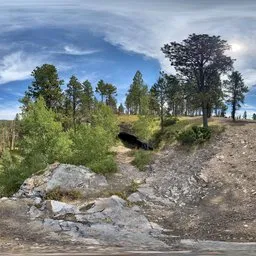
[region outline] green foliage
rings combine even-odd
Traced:
[[[108,154],[110,155],[106,154],[102,159],[96,159],[87,165],[93,170],[93,171],[97,173],[104,174],[113,173],[117,171],[118,169],[117,165],[113,156],[114,155]]]
[[[56,188],[46,193],[45,200],[49,200],[64,201],[72,201],[81,199],[83,196],[80,191],[76,190],[63,190],[59,188],[61,187],[56,187]]]
[[[133,165],[137,167],[140,171],[144,171],[145,166],[149,164],[150,164],[151,160],[152,160],[153,152],[151,151],[139,150],[137,150],[133,152],[134,160],[132,162]]]
[[[5,196],[10,196],[14,193],[15,193],[22,183],[26,177],[26,174],[19,168],[19,161],[20,161],[17,157],[13,156],[9,150],[4,150],[1,158],[1,162],[0,179],[0,197]]]
[[[118,114],[124,114],[124,107],[122,103],[121,103],[118,108]]]
[[[56,114],[51,109],[47,109],[44,99],[40,96],[35,103],[30,103],[28,110],[22,114],[21,125],[21,130],[22,138],[20,142],[20,157],[13,156],[7,150],[2,157],[2,166],[1,179],[4,195],[10,195],[17,190],[24,180],[39,170],[44,169],[47,165],[56,161],[65,162],[67,161],[71,154],[71,146],[72,142],[69,137],[68,134],[63,132],[61,123],[55,120]]]
[[[125,104],[127,109],[130,114],[138,114],[143,115],[148,114],[149,110],[149,95],[147,86],[144,83],[142,75],[140,71],[137,71],[133,79],[133,83],[131,84],[127,95]]]
[[[84,165],[90,167],[93,171],[101,173],[107,173],[116,171],[117,167],[114,161],[113,157],[109,152],[110,148],[113,144],[113,140],[112,135],[101,126],[95,126],[95,127],[87,125],[80,125],[75,133],[70,132],[73,141],[72,150],[72,156],[69,161],[70,163],[80,165]]]
[[[204,142],[210,139],[211,135],[211,130],[208,128],[200,127],[196,126],[192,126],[192,128],[187,129],[177,133],[176,138],[177,140],[183,144],[199,144]]]
[[[216,82],[216,77],[220,82],[220,75],[232,69],[233,63],[232,58],[226,55],[226,52],[230,47],[225,40],[223,40],[218,36],[210,36],[207,34],[191,34],[188,38],[183,40],[181,43],[173,42],[169,44],[165,44],[162,50],[165,55],[170,61],[172,66],[174,66],[178,74],[193,82],[187,83],[189,90],[187,91],[187,95],[191,95],[197,101],[201,102],[203,113],[203,123],[204,127],[208,127],[208,121],[207,117],[209,113],[209,107],[210,99],[213,98],[215,102],[221,95],[219,95],[219,90],[220,86],[215,85],[220,83]],[[198,60],[200,55],[200,62]]]
[[[67,133],[63,132],[61,123],[55,120],[56,116],[54,112],[46,107],[45,103],[43,98],[39,98],[35,103],[31,104],[28,111],[23,114],[21,124],[22,129],[23,137],[21,141],[21,154],[24,158],[24,163],[32,170],[36,171],[41,168],[46,166],[46,165],[55,161],[65,162],[67,158],[71,155],[71,146],[72,142],[69,138]]]
[[[226,87],[227,99],[227,104],[228,102],[231,106],[231,115],[233,120],[235,120],[235,116],[236,110],[237,110],[241,107],[240,103],[244,103],[245,94],[248,92],[248,88],[244,83],[242,76],[238,71],[234,71],[228,76],[228,80],[224,81],[225,89]]]
[[[46,106],[49,108],[56,110],[61,106],[62,97],[61,86],[63,83],[63,81],[59,79],[56,67],[54,65],[46,64],[45,64],[40,67],[38,67],[32,71],[32,75],[34,79],[31,86],[29,86],[28,90],[25,95],[25,96],[22,101],[25,105],[28,105],[31,99],[35,100],[39,98],[39,96],[43,97],[45,101]]]
[[[82,83],[82,90],[83,90],[81,98],[81,109],[80,109],[82,117],[87,121],[89,121],[91,120],[91,116],[94,105],[94,96],[93,89],[91,83],[87,80]]]
[[[67,115],[72,117],[72,125],[75,130],[79,117],[78,112],[78,108],[81,102],[82,92],[82,86],[81,84],[75,76],[72,76],[67,86],[67,88],[65,92],[65,101],[66,113]]]
[[[158,129],[159,125],[159,121],[155,121],[157,120],[153,117],[151,116],[139,116],[139,118],[133,125],[133,130],[134,130],[136,135],[139,139],[146,140],[150,140],[157,129]]]
[[[116,115],[114,114],[112,109],[104,104],[100,103],[97,103],[94,111],[92,117],[92,126],[97,127],[102,127],[107,132],[109,140],[110,146],[114,143],[116,137],[119,131],[118,125],[118,121]]]
[[[166,127],[176,124],[179,119],[176,117],[170,117],[166,118],[163,122],[163,126]]]

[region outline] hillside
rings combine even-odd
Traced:
[[[171,146],[165,146],[162,151],[155,153],[153,160],[146,168],[145,172],[140,172],[131,163],[133,159],[130,150],[121,145],[116,148],[117,153],[116,157],[119,167],[119,172],[107,176],[107,186],[103,189],[97,188],[97,191],[79,201],[68,202],[75,205],[87,205],[98,198],[106,197],[117,195],[123,198],[129,204],[119,213],[129,222],[128,216],[132,216],[129,209],[136,209],[152,223],[158,224],[161,229],[161,233],[154,234],[154,238],[163,242],[171,248],[175,247],[183,248],[182,241],[186,239],[193,239],[240,242],[256,242],[256,216],[255,163],[256,143],[253,139],[256,135],[256,123],[244,121],[234,123],[227,119],[219,119],[212,122],[219,122],[227,128],[223,133],[214,135],[208,143],[195,147],[186,147],[175,144]],[[57,236],[53,239],[47,238],[46,232],[34,237],[31,225],[31,221],[27,215],[27,210],[31,204],[31,200],[26,208],[21,198],[13,201],[1,201],[0,208],[1,214],[0,225],[5,228],[0,229],[0,244],[5,251],[12,246],[24,245],[26,249],[32,246],[51,248],[62,248],[63,236]],[[78,240],[74,240],[69,245],[71,250],[75,250]],[[135,238],[141,240],[141,247],[146,240],[144,236]],[[133,231],[133,225],[129,228]],[[157,244],[155,240],[151,242]]]

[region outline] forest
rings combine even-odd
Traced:
[[[170,61],[170,65],[175,68],[177,74],[171,74],[161,71],[156,82],[151,86],[145,84],[142,73],[138,70],[135,74],[127,91],[125,102],[117,105],[118,86],[101,80],[97,84],[95,89],[89,80],[81,81],[73,74],[66,86],[59,76],[56,66],[49,64],[45,64],[34,69],[31,74],[33,79],[20,102],[22,103],[21,111],[13,121],[1,121],[0,125],[1,147],[0,196],[10,195],[15,192],[25,179],[34,173],[45,168],[49,164],[56,162],[87,166],[97,173],[107,174],[118,171],[115,161],[115,155],[111,148],[118,143],[117,136],[123,124],[131,124],[131,131],[141,139],[150,143],[156,150],[161,149],[164,140],[170,143],[175,139],[182,144],[202,143],[209,139],[214,131],[208,122],[212,116],[225,117],[229,108],[232,120],[237,120],[236,112],[244,102],[245,95],[248,91],[241,73],[233,68],[234,59],[228,56],[230,45],[218,36],[212,36],[205,34],[191,34],[180,43],[172,42],[163,46],[161,51]],[[202,116],[202,121],[192,122],[188,129],[183,128],[192,121],[184,117]],[[139,165],[148,152],[139,153],[135,152]],[[243,118],[248,118],[245,111]],[[256,113],[252,118],[256,120]],[[64,85],[66,89],[62,91]]]

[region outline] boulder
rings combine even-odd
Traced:
[[[77,191],[84,195],[88,196],[96,192],[100,192],[102,188],[103,190],[108,184],[106,178],[102,175],[97,174],[93,172],[88,168],[81,166],[77,166],[65,164],[54,164],[49,166],[45,169],[41,175],[34,175],[30,178],[26,179],[20,188],[20,189],[14,196],[19,198],[22,197],[33,198],[37,197],[44,198],[48,192],[53,190],[57,188],[64,191]]]

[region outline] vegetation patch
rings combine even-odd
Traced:
[[[65,201],[73,201],[78,200],[82,198],[83,198],[83,196],[81,192],[76,190],[63,190],[59,188],[61,187],[56,187],[56,188],[48,192],[47,193],[45,197],[46,200],[48,200]]]
[[[176,139],[183,144],[199,144],[204,142],[210,139],[211,137],[211,130],[208,128],[200,127],[196,126],[192,126],[192,128],[187,129],[177,133],[176,135]]]
[[[152,160],[153,152],[151,151],[140,150],[136,150],[131,154],[134,156],[134,160],[132,162],[133,165],[137,167],[140,171],[144,171],[145,170],[145,166],[149,164]]]

